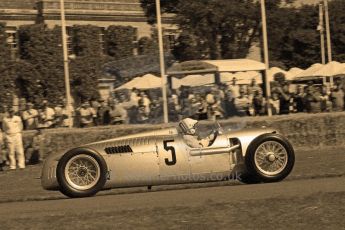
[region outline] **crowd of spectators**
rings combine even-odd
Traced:
[[[312,113],[339,111],[344,111],[344,91],[342,81],[335,81],[335,85],[331,89],[325,85],[318,85],[312,83],[293,85],[286,81],[275,82],[271,83],[271,97],[267,102],[262,86],[258,84],[254,78],[250,85],[239,85],[235,77],[229,85],[224,84],[200,87],[191,87],[183,86],[177,90],[169,90],[168,101],[168,113],[170,121],[177,121],[183,118],[188,117],[200,120],[207,120],[225,119],[236,116],[261,116],[267,114],[270,107],[273,115],[278,115],[303,112]],[[39,129],[71,126],[80,128],[104,125],[129,124],[159,123],[163,122],[163,101],[159,90],[141,90],[134,88],[130,90],[119,92],[106,100],[83,101],[78,107],[70,105],[71,119],[68,118],[68,110],[65,105],[66,101],[62,99],[60,104],[53,106],[45,99],[39,106],[27,101],[19,107],[17,114],[21,119],[25,130]],[[4,105],[0,114],[0,123],[7,111]]]
[[[344,111],[344,92],[343,85],[340,79],[336,80],[334,87],[330,88],[326,85],[318,84],[311,82],[304,84],[292,84],[287,81],[273,82],[271,86],[271,97],[267,102],[262,86],[258,85],[254,78],[250,85],[238,85],[235,77],[230,85],[214,86],[204,92],[196,92],[190,88],[183,91],[172,96],[172,98],[176,98],[174,105],[170,110],[171,114],[180,115],[177,117],[191,117],[197,119],[224,119],[235,116],[262,116],[268,114],[268,108],[270,108],[273,115],[281,115],[295,113],[314,113],[340,111]]]

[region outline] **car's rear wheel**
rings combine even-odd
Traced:
[[[57,166],[57,178],[59,185],[60,191],[64,194],[69,197],[86,197],[95,195],[98,191],[102,189],[106,181],[106,175],[107,169],[106,164],[103,158],[96,153],[88,149],[82,148],[78,148],[70,151],[63,155],[59,162]]]
[[[295,157],[293,148],[286,138],[278,134],[271,133],[273,134],[265,134],[258,137],[252,142],[248,148],[245,158],[246,171],[245,176],[245,180],[252,183],[265,182],[275,182],[280,181],[287,177],[292,170],[295,162]]]

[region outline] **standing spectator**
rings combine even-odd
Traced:
[[[140,98],[138,95],[140,94],[140,92],[137,88],[133,88],[130,93],[130,99],[131,103],[135,106],[138,106],[138,102]]]
[[[248,115],[253,116],[254,116],[255,110],[254,112],[253,101],[255,94],[254,96],[255,91],[251,90],[252,89],[248,86],[247,85],[246,92],[246,96],[248,99],[250,103],[248,110]]]
[[[259,95],[260,93],[259,94],[255,93],[259,91],[261,92],[261,95],[263,94],[262,89],[257,83],[255,78],[253,78],[250,85],[248,87],[248,95],[254,95],[252,96]]]
[[[54,124],[54,120],[55,114],[54,109],[49,107],[48,105],[48,101],[47,100],[43,100],[42,105],[43,103],[42,107],[39,112],[39,126],[42,128],[51,128]]]
[[[90,106],[89,102],[84,102],[81,107],[81,108],[78,109],[80,121],[80,124],[81,128],[91,127],[94,126],[94,119],[98,118],[97,117],[96,111],[92,108]]]
[[[265,115],[266,113],[266,108],[265,97],[264,99],[262,90],[256,90],[255,93],[253,100],[254,115]]]
[[[332,110],[332,103],[330,99],[330,93],[329,93],[326,85],[323,85],[321,89],[321,93],[320,97],[321,101],[321,111],[324,112],[331,112]]]
[[[321,99],[319,90],[315,89],[316,88],[312,85],[310,85],[307,87],[307,91],[305,99],[306,105],[306,111],[309,113],[317,113],[321,112],[321,102],[320,104]]]
[[[234,105],[234,99],[235,99],[232,94],[230,90],[229,90],[225,92],[224,109],[225,107],[226,117],[231,117],[236,115],[236,109]]]
[[[241,94],[236,98],[234,99],[234,103],[236,110],[236,115],[239,116],[244,116],[248,115],[249,108],[251,103],[250,102],[248,98],[245,94],[245,89],[241,87],[239,93]]]
[[[276,115],[280,114],[280,103],[279,94],[275,91],[273,91],[272,94],[272,98],[270,100],[270,106],[272,111],[272,115]]]
[[[181,113],[181,108],[179,98],[177,94],[175,93],[173,93],[171,97],[171,102],[172,106],[171,104],[172,108],[177,112],[175,112],[177,115]]]
[[[39,163],[43,161],[43,156],[42,152],[45,138],[42,132],[42,129],[37,129],[37,131],[35,135],[34,135],[30,145],[27,149],[25,155],[25,159],[26,164],[34,164]]]
[[[207,103],[205,99],[201,96],[202,95],[198,93],[198,94],[195,95],[195,100],[196,100],[198,104],[197,111],[197,120],[206,120],[207,118]]]
[[[72,104],[68,105],[67,106],[67,101],[64,97],[63,102],[63,104],[64,106],[61,111],[62,115],[61,127],[73,127],[75,114],[74,108]],[[70,116],[69,118],[69,114],[70,112]],[[69,112],[68,110],[69,108]]]
[[[199,110],[201,103],[194,97],[193,97],[189,99],[190,103],[189,104],[190,108],[189,109],[190,112],[189,117],[193,118],[194,119],[198,119],[199,114]]]
[[[99,101],[94,99],[90,101],[91,108],[96,112],[97,115],[97,112],[100,106],[100,103],[98,102]],[[96,125],[96,122],[95,123]]]
[[[224,111],[222,107],[221,101],[219,97],[220,96],[215,96],[215,102],[212,104],[208,106],[208,110],[207,117],[209,120],[213,120],[214,121],[218,119],[224,118]]]
[[[289,114],[290,112],[290,107],[292,102],[291,99],[293,99],[291,94],[289,90],[289,85],[286,83],[284,83],[282,87],[278,87],[278,90],[280,94],[280,114]]]
[[[149,109],[149,106],[151,102],[146,93],[142,91],[140,94],[140,99],[138,100],[142,100],[141,104],[147,108],[145,109]]]
[[[306,95],[304,91],[304,87],[302,85],[298,85],[297,88],[296,95],[295,93],[294,99],[296,112],[304,112],[305,110],[306,105],[305,104],[305,97]]]
[[[26,105],[26,109],[27,110],[23,111],[22,116],[24,124],[25,129],[28,130],[32,130],[36,128],[37,127],[38,119],[38,115],[39,115],[37,110],[33,108],[33,103],[29,102]]]
[[[115,99],[111,105],[110,106],[109,114],[110,120],[110,124],[114,125],[117,124],[127,124],[128,122],[128,117],[127,110],[123,108],[123,106]]]
[[[229,86],[228,88],[230,91],[234,99],[235,98],[236,98],[240,96],[239,90],[240,92],[240,87],[237,83],[237,79],[235,76],[232,80],[232,82]]]
[[[158,98],[154,98],[151,102],[150,107],[150,117],[152,122],[150,123],[157,123],[161,122],[162,118],[163,118],[162,113],[163,115],[163,108],[161,102]]]
[[[215,103],[216,101],[215,95],[216,93],[214,89],[214,88],[210,90],[209,90],[207,94],[206,95],[206,101],[209,106]]]
[[[141,99],[137,102],[139,102],[138,106],[137,110],[138,108],[137,115],[137,122],[140,123],[146,123],[148,121],[149,117],[150,110],[149,109],[146,105],[145,107],[144,100]]]
[[[333,106],[333,111],[343,111],[344,109],[344,92],[340,86],[340,84],[337,84],[335,88],[333,90],[331,94],[331,98]]]
[[[8,116],[4,118],[2,126],[3,131],[4,129],[6,141],[9,153],[10,167],[11,171],[17,168],[17,163],[18,161],[18,166],[21,170],[25,168],[25,160],[23,144],[22,138],[23,124],[21,118],[18,116],[16,116],[13,108],[10,108],[8,112]]]
[[[63,116],[63,108],[62,104],[57,104],[54,108],[54,114],[55,112],[54,121],[54,127],[60,127],[62,126]]]
[[[100,106],[97,112],[98,121],[98,125],[108,125],[110,122],[110,116],[109,114],[110,108],[105,100],[101,99],[103,100],[100,100]]]
[[[179,121],[179,111],[175,108],[177,107],[175,98],[173,98],[174,94],[172,97],[168,98],[168,111],[169,119],[170,121],[175,122]]]

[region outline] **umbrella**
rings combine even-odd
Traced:
[[[147,74],[141,77],[137,77],[128,82],[121,86],[115,89],[115,90],[126,89],[130,89],[134,88],[141,89],[152,89],[161,87],[161,78],[151,74]]]

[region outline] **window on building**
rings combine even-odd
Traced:
[[[105,43],[104,39],[106,28],[102,27],[100,27],[101,32],[100,32],[99,36],[99,40],[101,48],[101,53],[102,55],[105,54]]]
[[[7,43],[10,47],[12,49],[17,49],[17,31],[15,30],[6,30],[7,36]]]

